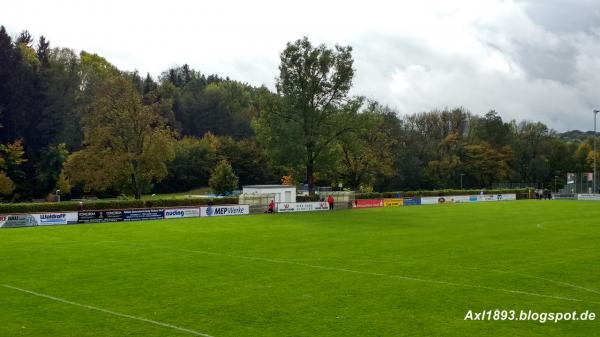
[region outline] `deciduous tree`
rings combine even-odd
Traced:
[[[280,57],[279,76],[276,84],[277,96],[265,94],[260,119],[255,125],[270,153],[278,162],[292,165],[303,170],[311,193],[314,193],[315,181],[315,173],[323,156],[333,147],[338,139],[356,128],[355,117],[362,103],[360,99],[350,99],[348,95],[354,74],[352,52],[352,48],[337,45],[332,49],[322,45],[315,47],[306,37],[287,45]]]
[[[114,189],[133,194],[136,199],[141,198],[142,193],[150,188],[153,181],[159,181],[167,175],[167,164],[174,156],[172,144],[173,135],[154,106],[143,106],[139,93],[130,81],[121,75],[103,79],[103,85],[94,88],[93,99],[90,103],[88,113],[84,120],[84,148],[70,156],[66,166],[66,173],[74,183],[80,182],[84,184],[86,190],[100,191]]]

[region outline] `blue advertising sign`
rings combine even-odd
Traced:
[[[421,205],[421,198],[419,197],[405,197],[404,200],[404,206],[410,206]]]
[[[164,209],[137,209],[135,210],[123,210],[123,221],[151,220],[160,219],[164,219]]]

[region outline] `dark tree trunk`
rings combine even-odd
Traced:
[[[134,198],[137,200],[141,199],[141,195],[142,193],[135,175],[133,174],[132,173],[131,177],[134,195]]]
[[[315,195],[315,190],[314,169],[314,161],[310,158],[307,163],[306,172],[306,177],[309,188],[309,193],[310,197]]]

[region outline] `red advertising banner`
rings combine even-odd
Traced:
[[[384,200],[382,199],[357,199],[352,204],[353,208],[368,208],[383,207],[384,205]]]

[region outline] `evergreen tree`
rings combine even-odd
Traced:
[[[221,195],[227,194],[238,188],[238,178],[232,168],[230,164],[226,161],[222,160],[215,168],[212,173],[209,181],[209,185],[212,189],[214,193]]]

